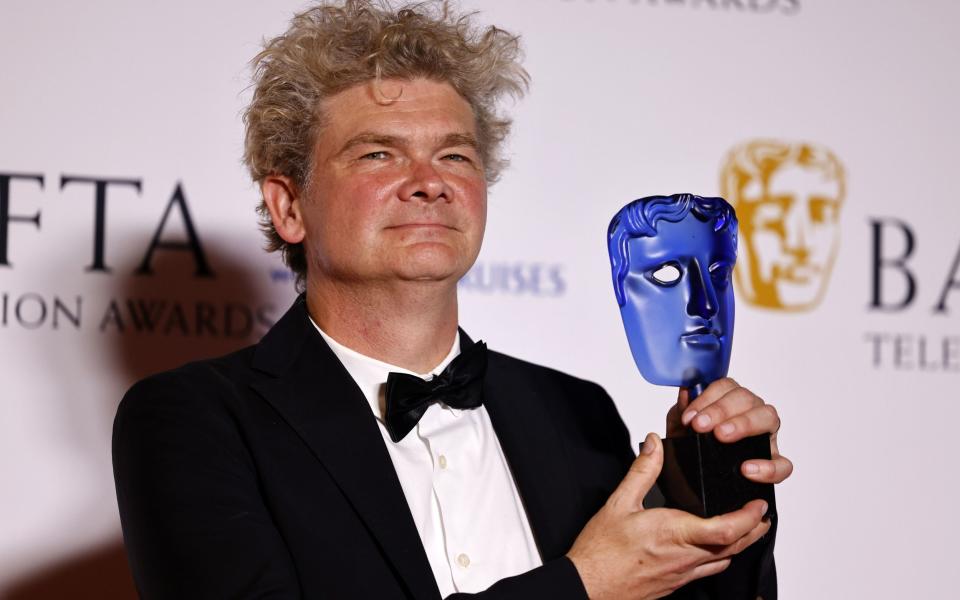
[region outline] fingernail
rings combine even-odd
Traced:
[[[761,512],[761,516],[765,515],[767,512],[768,508],[768,504],[764,501],[765,502],[762,502]]]
[[[718,429],[719,433],[724,436],[728,436],[734,432],[735,425],[728,423],[721,425]]]
[[[682,416],[681,421],[684,426],[687,426],[694,418],[697,414],[697,411],[693,410],[687,410]]]
[[[744,465],[744,469],[747,474],[758,474],[760,469],[758,465],[754,463],[747,463]]]
[[[655,448],[655,445],[652,434],[648,434],[647,439],[646,437],[642,450],[642,454],[649,455],[653,453]]]
[[[711,423],[711,417],[707,414],[701,414],[696,417],[695,422],[696,425],[702,428],[708,427]]]

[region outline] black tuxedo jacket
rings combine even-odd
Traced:
[[[301,298],[258,344],[222,358],[190,364],[137,383],[122,400],[115,422],[113,444],[114,468],[125,543],[136,585],[144,598],[275,598],[440,599],[426,555],[375,418],[359,388],[311,324]],[[572,563],[564,556],[579,532],[620,481],[634,458],[627,431],[610,398],[598,385],[491,351],[484,386],[484,401],[521,496],[544,566],[503,580],[475,597],[484,600],[513,598],[586,599],[585,591]],[[484,505],[463,508],[482,513]]]
[[[113,441],[114,470],[125,543],[136,586],[144,598],[440,599],[438,588],[377,423],[362,392],[310,322],[302,297],[258,344],[222,358],[195,363],[141,381],[128,392],[117,411]],[[483,399],[521,496],[544,566],[503,580],[478,594],[455,594],[449,598],[586,600],[585,590],[573,564],[564,556],[580,531],[622,479],[635,456],[626,429],[611,399],[598,385],[490,351]],[[766,555],[759,589],[766,600],[777,597],[771,534],[765,548],[751,548]],[[698,583],[678,590],[671,599],[722,598]],[[484,505],[462,508],[482,513]]]

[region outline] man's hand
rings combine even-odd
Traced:
[[[767,509],[766,503],[759,500],[748,503],[740,510],[708,519],[703,519],[682,511],[661,508],[644,510],[641,502],[656,480],[663,463],[663,447],[656,434],[648,434],[642,451],[619,486],[581,532],[567,555],[575,565],[591,600],[643,600],[664,597],[692,580],[722,572],[729,564],[732,557],[766,534],[771,525],[762,519]]]
[[[745,478],[764,483],[780,483],[792,474],[793,462],[779,454],[777,439],[780,422],[776,409],[732,379],[724,378],[709,385],[698,398],[691,403],[686,389],[680,388],[677,404],[672,407],[667,416],[667,436],[684,436],[688,425],[699,434],[713,431],[719,441],[729,443],[755,435],[770,433],[772,460],[746,460],[740,468]]]

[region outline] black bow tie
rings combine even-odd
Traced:
[[[482,385],[487,363],[486,344],[480,340],[464,350],[438,375],[429,381],[413,375],[394,372],[389,373],[386,385],[386,408],[385,425],[393,442],[400,442],[414,427],[432,403],[441,402],[458,409],[476,408],[482,405]]]

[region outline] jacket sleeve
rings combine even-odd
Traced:
[[[127,393],[118,410],[113,429],[113,462],[120,516],[130,565],[137,588],[143,598],[295,598],[300,596],[298,580],[288,551],[261,498],[253,465],[229,412],[217,402],[215,385],[168,373],[140,382]]]
[[[549,598],[553,600],[588,600],[587,593],[573,563],[566,556],[548,562],[543,565],[524,574],[500,580],[485,591],[473,594],[459,593],[448,596],[445,600],[528,600],[532,598]]]

